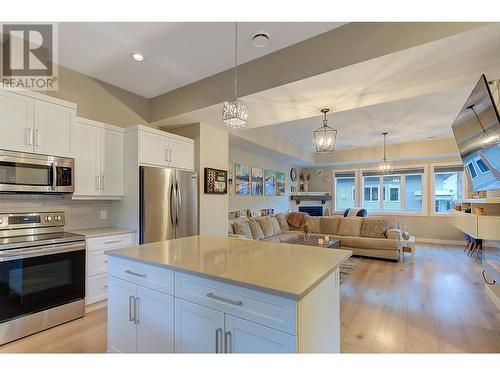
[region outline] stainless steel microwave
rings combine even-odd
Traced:
[[[74,193],[74,159],[44,155],[0,150],[0,193]]]

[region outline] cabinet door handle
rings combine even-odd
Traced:
[[[167,148],[165,151],[165,161],[169,162],[169,151]]]
[[[32,128],[30,127],[28,127],[28,134],[27,139],[28,137],[28,142],[27,142],[29,146],[33,145],[33,141],[32,143],[33,137]]]
[[[132,309],[132,305],[134,302],[134,296],[132,295],[133,296],[129,296],[129,322],[135,321],[135,317],[133,317],[132,313],[133,307]]]
[[[174,150],[170,149],[170,160],[168,161],[173,162],[173,151]]]
[[[35,129],[35,147],[39,147],[40,140],[39,133],[39,129]]]
[[[138,297],[134,298],[134,323],[137,324],[139,323],[139,305],[140,299],[141,298]]]
[[[100,176],[96,176],[96,190],[100,190]]]
[[[125,273],[132,275],[137,277],[146,278],[146,274],[141,274],[134,272],[130,270],[126,270]]]
[[[225,331],[225,353],[232,353],[232,336],[231,331],[227,331],[226,333]]]
[[[108,241],[105,241],[104,243],[105,245],[108,244],[118,243],[122,241],[123,240],[112,240]]]
[[[222,347],[221,349],[222,343],[222,328],[217,328],[215,331],[215,353],[222,353]]]
[[[243,301],[239,300],[234,300],[230,299],[220,296],[218,296],[212,293],[208,293],[207,295],[206,293],[206,297],[217,300],[223,302],[235,305],[240,306],[243,304]]]
[[[101,177],[101,190],[104,191],[105,187],[105,179],[103,174]]]

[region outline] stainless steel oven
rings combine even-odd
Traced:
[[[0,214],[0,345],[5,343],[65,322],[83,316],[84,312],[85,284],[85,241],[83,236],[64,232],[64,212],[51,212],[49,213],[28,213]]]
[[[74,190],[74,159],[27,153],[0,150],[0,192],[7,193],[72,193]]]

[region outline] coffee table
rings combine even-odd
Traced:
[[[330,237],[329,241],[324,240],[324,235],[318,235],[310,234],[304,238],[304,234],[300,234],[294,238],[285,242],[287,243],[304,245],[311,246],[326,248],[340,248],[340,240],[336,238]],[[323,239],[323,244],[318,243],[318,239]]]

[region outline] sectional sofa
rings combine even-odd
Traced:
[[[301,234],[303,228],[306,223],[311,233],[325,235],[341,239],[341,248],[352,250],[354,255],[395,260],[398,261],[401,237],[401,232],[389,217],[370,216],[366,217],[344,217],[340,215],[318,217],[306,216],[300,228],[291,226],[286,214],[277,214],[263,217],[230,219],[228,236],[247,239],[268,241],[287,242]]]

